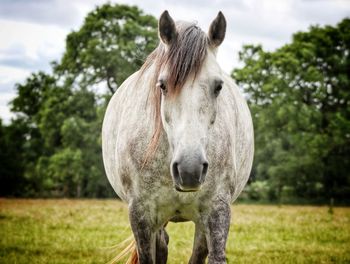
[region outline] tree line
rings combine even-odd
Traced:
[[[101,124],[108,100],[122,82],[142,65],[145,58],[157,46],[157,19],[134,6],[105,4],[89,13],[80,29],[69,34],[66,39],[66,49],[60,61],[52,63],[52,73],[34,72],[22,83],[16,85],[16,96],[10,103],[11,111],[16,114],[9,124],[0,123],[0,175],[1,179],[0,196],[37,197],[111,197],[115,195],[105,177],[101,152]],[[272,52],[265,51],[261,45],[247,45],[238,53],[243,66],[232,71],[232,76],[242,88],[251,109],[255,128],[255,159],[249,184],[242,195],[243,199],[279,202],[325,202],[332,198],[341,203],[350,203],[350,195],[350,59],[350,21],[347,17],[335,26],[312,26],[309,31],[294,34],[291,42]],[[107,88],[105,93],[99,92],[101,86]]]
[[[157,45],[157,20],[152,16],[144,14],[138,7],[106,4],[89,13],[80,29],[69,34],[66,39],[66,49],[60,61],[52,63],[52,74],[42,72],[32,73],[24,83],[16,85],[16,96],[10,104],[11,110],[16,116],[9,125],[0,124],[1,164],[0,168],[1,186],[0,196],[49,197],[110,197],[115,196],[105,176],[102,160],[101,147],[101,129],[104,112],[109,99],[122,82],[142,65],[144,59]],[[108,88],[106,93],[98,93],[98,86],[104,86]]]
[[[300,32],[293,35],[292,42],[272,52],[264,51],[260,45],[249,45],[244,47],[239,56],[244,66],[238,69],[233,70],[232,75],[248,96],[248,100],[253,116],[253,121],[255,128],[256,152],[252,176],[251,193],[256,199],[305,201],[323,202],[332,198],[339,202],[350,202],[350,56],[350,19],[346,18],[335,27],[329,26],[322,27],[312,26],[308,32]]]

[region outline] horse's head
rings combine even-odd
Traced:
[[[156,87],[161,91],[160,112],[162,123],[168,139],[172,157],[170,168],[175,188],[179,191],[187,192],[199,190],[201,185],[205,180],[209,165],[206,153],[208,142],[208,134],[215,123],[217,112],[217,99],[223,86],[222,72],[216,60],[216,49],[222,42],[225,36],[226,22],[222,13],[220,12],[210,26],[208,35],[194,24],[183,22],[174,22],[166,10],[161,16],[159,22],[159,34],[163,51],[163,60],[159,67]]]

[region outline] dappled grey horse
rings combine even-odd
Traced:
[[[252,165],[253,153],[253,128],[250,113],[246,103],[234,81],[222,71],[216,60],[217,49],[224,39],[226,30],[226,19],[220,11],[210,26],[208,34],[204,33],[195,23],[181,22],[174,22],[166,10],[159,19],[159,30],[160,44],[149,56],[140,70],[129,77],[120,87],[110,101],[104,118],[102,136],[104,164],[109,181],[120,198],[128,203],[130,221],[136,244],[134,263],[166,263],[168,236],[164,228],[168,221],[193,221],[195,225],[194,245],[190,263],[204,263],[207,256],[210,263],[226,263],[225,250],[231,217],[230,205],[238,196],[247,182]]]

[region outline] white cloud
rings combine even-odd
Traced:
[[[0,93],[4,92],[8,92],[13,89],[12,88],[11,86],[10,88],[6,85],[9,83],[14,83],[23,81],[26,77],[28,77],[31,71],[29,69],[25,69],[9,67],[1,65],[0,66]]]
[[[52,25],[42,25],[23,22],[0,19],[1,30],[0,33],[0,55],[4,56],[5,53],[14,49],[21,49],[24,54],[24,60],[28,59],[40,59],[44,56],[54,59],[62,53],[65,45],[65,37],[69,31]]]
[[[318,24],[322,25],[327,24],[335,24],[339,22],[342,18],[350,16],[350,2],[347,0],[307,0],[301,1],[291,1],[291,10],[290,15],[296,19],[308,24]]]
[[[30,1],[26,0],[2,0],[1,4],[0,15],[3,19],[19,21],[33,23],[49,25],[54,25],[62,27],[68,27],[68,28],[81,22],[79,17],[80,11],[79,6],[75,5],[75,1],[57,0],[35,0]]]
[[[8,105],[10,101],[14,98],[13,93],[1,93],[0,102],[0,115],[3,119],[3,123],[7,124],[11,121],[9,120],[14,117],[14,115],[10,110],[9,106]]]
[[[166,8],[174,19],[196,21],[206,31],[220,9],[225,15],[228,23],[226,39],[220,48],[218,55],[218,61],[226,72],[230,72],[234,66],[238,66],[238,52],[243,44],[262,44],[265,49],[272,50],[290,41],[291,35],[297,31],[307,30],[310,24],[335,24],[346,16],[350,16],[350,6],[348,0],[244,0],[237,1],[227,0],[178,0],[174,2],[166,0],[151,1],[141,0],[120,0],[115,2],[138,6],[146,13],[159,17]],[[96,5],[101,5],[107,1],[95,0],[1,0],[0,13],[0,116],[8,120],[9,114],[7,103],[14,95],[13,86],[15,82],[21,82],[31,72],[41,70],[49,71],[51,61],[60,59],[64,51],[66,35],[73,29],[78,29],[88,12],[93,10]]]
[[[31,72],[40,70],[50,72],[50,62],[54,60],[58,60],[61,56],[64,50],[65,44],[65,37],[69,31],[53,25],[42,25],[19,21],[4,20],[0,18],[0,25],[1,29],[0,34],[0,116],[7,123],[12,116],[9,111],[8,102],[15,97],[14,84],[25,80],[25,78],[29,76]]]
[[[0,117],[5,121],[3,122],[8,123],[13,115],[10,111],[8,104],[15,96],[15,90],[14,88],[16,83],[19,83],[25,80],[30,74],[30,70],[26,69],[17,68],[4,66],[0,65]]]

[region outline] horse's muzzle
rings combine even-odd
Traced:
[[[201,185],[204,181],[207,173],[208,167],[208,163],[205,159],[201,158],[194,162],[190,162],[186,160],[177,160],[172,162],[171,169],[171,173],[173,177],[175,188],[177,191],[184,192],[192,192],[200,190]]]

